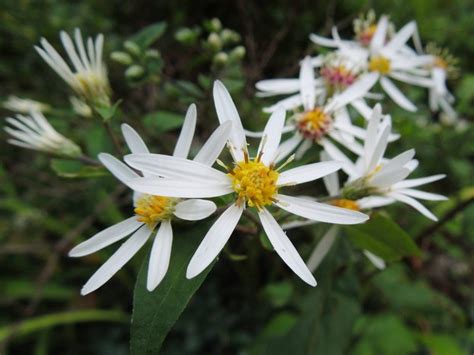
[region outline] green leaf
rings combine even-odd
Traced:
[[[50,314],[34,318],[28,319],[18,324],[17,323],[0,328],[0,342],[11,336],[16,338],[24,336],[34,332],[60,325],[71,324],[83,322],[99,321],[114,322],[122,322],[124,323],[128,321],[128,315],[120,311],[98,310],[83,310],[79,311],[74,311]]]
[[[94,109],[101,117],[104,121],[108,121],[113,118],[116,114],[118,110],[119,105],[121,104],[121,100],[116,101],[112,106],[98,106],[94,107]]]
[[[50,165],[51,167],[56,174],[61,177],[68,178],[93,178],[107,175],[109,173],[102,167],[83,166],[80,162],[72,160],[52,159]]]
[[[357,246],[362,249],[367,250],[373,253],[387,261],[394,261],[406,256],[419,256],[421,252],[409,235],[402,230],[396,223],[387,217],[375,213],[367,223],[355,226],[346,227],[345,230],[350,240]]]
[[[267,285],[263,291],[266,298],[276,307],[281,307],[287,304],[290,300],[294,290],[292,284],[288,281],[282,281],[284,282],[272,283]]]
[[[165,31],[167,26],[165,22],[160,22],[153,24],[146,27],[130,38],[130,40],[138,45],[141,49],[145,49],[149,47],[155,41],[162,36]]]
[[[160,132],[165,132],[181,127],[185,118],[182,115],[167,111],[157,111],[146,115],[143,119],[144,125],[153,132],[162,133]]]
[[[169,269],[162,283],[152,292],[147,291],[146,284],[148,265],[148,257],[143,263],[139,274],[134,293],[134,305],[131,330],[131,355],[157,354],[166,336],[192,297],[204,280],[211,269],[213,264],[195,278],[188,280],[185,275],[187,266],[201,240],[200,236],[208,229],[210,224],[206,223],[200,228],[194,228],[184,232],[175,233]]]
[[[425,334],[421,336],[422,343],[423,342],[429,350],[429,353],[435,355],[462,355],[467,353],[461,347],[453,336],[448,334]]]

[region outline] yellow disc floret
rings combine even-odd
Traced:
[[[347,199],[334,199],[336,200],[332,200],[329,202],[331,205],[347,209],[358,211],[360,210],[360,208],[357,202],[353,200]]]
[[[375,56],[370,59],[370,61],[368,67],[370,71],[374,72],[378,72],[382,74],[388,74],[391,70],[391,65],[390,60],[385,57],[381,56]]]
[[[260,209],[267,205],[271,204],[275,201],[274,197],[277,193],[277,182],[279,173],[261,162],[257,158],[254,160],[250,160],[246,159],[236,164],[234,168],[228,173],[232,181],[232,186],[238,197],[237,199],[240,204],[245,202],[248,206]]]
[[[136,206],[134,210],[138,221],[145,223],[149,226],[153,225],[157,222],[162,220],[166,220],[171,218],[176,204],[176,199],[160,196],[143,194],[136,202]]]
[[[320,108],[316,108],[314,109],[303,113],[297,121],[297,127],[299,131],[305,138],[317,140],[325,134],[329,128],[331,123],[331,118]]]

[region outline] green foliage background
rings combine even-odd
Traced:
[[[154,151],[169,153],[182,116],[189,102],[196,101],[201,142],[217,124],[210,96],[212,79],[223,78],[235,97],[245,125],[251,129],[262,128],[267,116],[261,112],[263,102],[254,98],[253,83],[261,78],[296,76],[298,60],[306,53],[314,53],[307,36],[312,32],[327,34],[334,23],[343,35],[350,36],[352,18],[371,8],[390,15],[397,27],[415,18],[424,43],[432,41],[448,49],[460,60],[461,75],[450,83],[463,124],[446,124],[428,110],[424,91],[407,88],[409,97],[415,98],[420,111],[410,114],[389,103],[383,108],[393,116],[394,126],[404,138],[390,148],[395,152],[414,147],[421,163],[417,176],[446,173],[448,178],[430,186],[431,191],[449,195],[450,201],[429,205],[444,223],[438,227],[406,206],[395,205],[386,211],[411,236],[423,252],[421,257],[406,258],[390,264],[384,272],[376,271],[347,238],[342,235],[317,272],[318,287],[311,289],[292,276],[272,252],[261,248],[259,239],[237,234],[167,337],[162,350],[166,354],[421,354],[454,355],[474,352],[474,186],[474,130],[472,124],[474,113],[474,4],[471,0],[355,1],[210,1],[189,2],[25,0],[3,0],[0,6],[0,99],[12,94],[47,102],[61,110],[48,117],[58,130],[77,142],[92,156],[102,151],[112,151],[112,145],[101,126],[89,119],[75,117],[68,107],[68,90],[32,49],[42,36],[58,46],[60,29],[70,32],[78,26],[89,36],[102,31],[106,37],[106,57],[115,98],[123,98],[121,120],[137,128]],[[130,214],[129,194],[109,175],[94,179],[66,179],[55,174],[54,166],[63,171],[62,161],[51,167],[47,156],[6,145],[6,134],[0,134],[0,354],[128,354],[134,283],[148,249],[142,251],[102,289],[84,298],[78,294],[81,286],[93,271],[111,255],[113,247],[82,259],[68,259],[67,252],[72,246]],[[123,41],[144,27],[158,21],[167,21],[167,32],[151,47],[159,49],[164,62],[162,84],[170,77],[169,85],[125,85],[123,67],[107,59],[110,51],[121,49]],[[176,42],[174,32],[184,26],[191,27],[216,16],[225,26],[240,33],[248,53],[242,64],[217,71],[197,50]],[[292,232],[300,251],[306,258],[327,227],[317,225]],[[248,258],[237,260],[239,254],[248,254]],[[112,125],[118,131],[119,121]]]

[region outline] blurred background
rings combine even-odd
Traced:
[[[423,250],[423,256],[389,264],[385,271],[377,271],[342,237],[316,273],[319,286],[312,290],[291,275],[270,250],[257,257],[241,257],[262,250],[259,241],[235,237],[227,256],[222,257],[173,328],[163,347],[164,354],[429,354],[444,355],[471,354],[474,350],[474,126],[474,4],[472,0],[352,1],[183,1],[130,1],[2,0],[0,7],[0,101],[12,95],[34,99],[54,107],[47,116],[55,128],[78,143],[90,155],[112,150],[112,144],[101,126],[71,110],[68,89],[32,48],[44,37],[59,49],[59,31],[81,28],[84,36],[105,35],[105,56],[115,100],[122,99],[120,120],[112,124],[118,133],[119,121],[130,123],[145,136],[153,151],[170,152],[187,105],[197,101],[199,133],[194,150],[217,124],[211,98],[211,82],[222,77],[233,94],[248,128],[261,129],[267,116],[260,111],[264,101],[255,98],[254,83],[259,79],[298,76],[298,62],[304,55],[316,53],[307,36],[312,32],[329,36],[331,27],[337,25],[343,37],[352,37],[352,20],[373,8],[378,15],[388,14],[397,27],[416,19],[423,43],[435,42],[458,58],[459,75],[449,82],[460,118],[454,122],[428,110],[426,92],[415,88],[404,88],[420,109],[410,114],[389,103],[383,109],[392,114],[395,129],[404,137],[389,148],[396,153],[414,147],[421,163],[416,176],[446,173],[448,178],[429,186],[428,191],[449,195],[450,201],[428,205],[441,220],[435,224],[406,206],[395,205],[387,210]],[[109,175],[94,179],[66,176],[75,174],[75,165],[6,144],[7,133],[1,131],[0,140],[0,354],[128,354],[133,288],[145,250],[140,253],[102,289],[82,298],[79,293],[82,284],[110,256],[114,248],[78,260],[66,257],[70,247],[130,214],[130,195]],[[168,25],[163,35],[148,46],[150,62],[140,62],[143,73],[110,58],[111,52],[124,50],[124,42],[147,25],[165,21]],[[218,57],[204,42],[212,30],[212,18],[218,18],[224,28],[231,30],[228,48]],[[312,226],[293,232],[301,242],[301,255],[308,255],[326,226]],[[13,112],[1,108],[2,121]]]

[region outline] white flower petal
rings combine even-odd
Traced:
[[[388,144],[388,137],[390,133],[391,127],[389,124],[383,130],[375,144],[371,154],[364,157],[367,161],[367,165],[366,169],[367,173],[371,173],[375,169],[382,159]]]
[[[254,138],[259,138],[263,137],[264,133],[263,131],[259,132],[250,131],[245,129],[244,130],[245,134],[247,137]],[[295,129],[293,125],[289,126],[287,126],[283,127],[282,132],[282,134],[291,132]],[[283,107],[279,107],[282,108],[283,110]]]
[[[323,177],[323,181],[326,188],[330,196],[335,196],[339,193],[340,187],[338,175],[336,172],[327,175]],[[331,161],[330,156],[324,151],[322,151],[320,155],[321,159],[321,161]]]
[[[410,161],[411,161],[415,154],[415,150],[414,149],[410,149],[398,155],[390,160],[384,164],[378,174],[386,174],[392,172],[394,172],[402,168]]]
[[[379,78],[379,73],[368,73],[363,75],[351,85],[341,93],[337,95],[335,95],[329,105],[328,104],[329,109],[334,111],[339,109],[354,101],[363,97],[375,84]]]
[[[379,196],[370,196],[357,200],[357,204],[358,204],[361,210],[363,210],[381,207],[394,203],[396,201],[392,198]]]
[[[278,186],[287,185],[295,185],[315,180],[339,170],[343,164],[337,161],[328,161],[322,162],[309,164],[300,166],[283,172],[279,175],[277,183]]]
[[[195,130],[197,117],[197,112],[195,104],[191,104],[187,110],[186,114],[180,134],[173,153],[173,156],[178,157],[185,158],[188,156],[189,152],[192,142]]]
[[[409,169],[403,168],[398,169],[400,170],[393,170],[375,174],[373,178],[370,180],[370,184],[377,187],[382,188],[389,187],[396,183],[401,181],[407,177],[411,172]]]
[[[394,185],[393,188],[401,189],[402,188],[408,188],[415,187],[427,184],[436,181],[440,180],[446,177],[446,175],[444,174],[437,174],[439,175],[435,175],[421,178],[413,179],[408,179],[400,182]]]
[[[419,212],[426,217],[434,221],[438,220],[436,216],[424,206],[419,202],[413,198],[402,194],[400,193],[393,192],[388,194],[390,196],[397,200],[410,206],[417,210]]]
[[[288,94],[296,92],[300,89],[299,79],[271,79],[269,80],[262,80],[256,83],[255,85],[257,89],[264,92],[268,92],[276,95],[279,94]]]
[[[275,163],[278,163],[289,156],[303,140],[303,137],[297,133],[296,132],[293,136],[285,141],[280,145],[276,154]]]
[[[393,82],[386,77],[380,77],[380,83],[382,87],[391,99],[397,104],[404,109],[408,111],[413,112],[417,111],[416,106],[410,101],[406,97],[393,83]]]
[[[432,79],[413,75],[405,72],[400,72],[392,71],[389,76],[394,79],[413,85],[429,88],[433,87],[434,86],[434,82]]]
[[[124,159],[129,165],[139,170],[145,171],[155,175],[171,178],[181,179],[185,181],[201,181],[205,182],[212,181],[213,183],[217,182],[225,184],[229,182],[228,176],[222,172],[204,164],[183,158],[159,154],[131,154],[125,156]]]
[[[218,157],[221,153],[225,145],[229,138],[232,128],[232,121],[227,121],[219,126],[212,134],[205,143],[200,150],[193,160],[197,162],[208,166],[212,166]]]
[[[330,39],[314,34],[310,34],[310,40],[314,43],[321,46],[326,47],[333,48],[337,48],[339,45],[340,44],[336,41],[332,39]]]
[[[448,198],[447,197],[443,195],[426,192],[413,189],[397,189],[396,192],[416,198],[424,200],[435,201],[439,201],[448,200]]]
[[[351,106],[353,106],[366,120],[370,120],[370,118],[372,115],[372,110],[366,103],[363,99],[356,99],[351,102]]]
[[[138,178],[136,179],[128,180],[127,185],[132,189],[139,192],[153,195],[166,196],[180,198],[204,198],[215,197],[225,195],[233,192],[230,182],[226,184],[219,184],[221,183],[211,181],[207,183],[200,181],[185,181],[173,179],[161,178]]]
[[[416,29],[416,23],[415,21],[411,21],[401,28],[385,46],[384,50],[396,51],[400,49],[401,47],[405,45],[408,40],[414,33]]]
[[[87,240],[74,247],[68,254],[71,257],[79,257],[91,254],[108,246],[122,239],[137,230],[143,223],[138,221],[136,216],[133,216],[114,225],[96,234]]]
[[[215,107],[219,121],[221,124],[229,120],[232,121],[232,130],[230,136],[231,150],[232,154],[236,161],[242,161],[244,158],[244,151],[247,151],[247,144],[242,124],[236,107],[229,93],[223,84],[223,83],[217,80],[214,84],[213,90],[213,94]]]
[[[180,201],[175,207],[173,214],[180,219],[192,221],[196,220],[200,220],[208,217],[216,211],[216,206],[214,202],[206,200],[198,199],[189,199],[191,200]]]
[[[131,259],[146,242],[153,231],[146,225],[144,225],[139,229],[129,238],[120,247],[92,276],[83,287],[81,291],[81,295],[85,295],[94,291],[103,285]]]
[[[169,266],[172,247],[173,235],[172,227],[170,221],[162,221],[154,240],[150,255],[147,278],[147,290],[151,292],[159,285],[165,276]]]
[[[263,111],[267,113],[271,113],[278,109],[280,106],[287,110],[291,110],[302,105],[303,104],[301,96],[299,92],[298,94],[290,96],[284,99],[277,102],[273,105],[269,107],[264,108]]]
[[[386,265],[385,261],[381,258],[374,254],[366,250],[363,251],[364,254],[372,263],[377,269],[381,270],[385,269]]]
[[[296,249],[272,215],[265,209],[264,209],[259,212],[260,220],[270,242],[277,253],[293,272],[301,278],[305,282],[312,286],[316,286],[316,281],[304,262]]]
[[[387,16],[382,16],[379,20],[376,27],[376,30],[372,38],[370,45],[370,49],[372,53],[377,54],[384,45],[386,40],[388,24],[388,20]]]
[[[149,151],[146,145],[143,140],[140,136],[132,127],[127,124],[122,124],[121,127],[123,136],[124,136],[127,145],[132,153],[149,153]]]
[[[235,228],[243,212],[243,206],[239,206],[232,204],[215,222],[209,230],[191,259],[186,272],[186,277],[189,279],[195,277],[208,267],[211,262],[216,258],[227,242]]]
[[[338,148],[331,142],[327,139],[323,139],[321,142],[325,152],[329,155],[328,156],[337,161],[344,163],[341,167],[342,170],[352,177],[357,177],[360,175],[352,161]]]
[[[311,61],[311,57],[306,56],[301,64],[299,77],[300,81],[300,92],[303,103],[305,110],[312,110],[315,105],[315,95],[316,97],[315,88],[315,79],[314,70]]]
[[[266,165],[270,165],[274,160],[281,138],[282,130],[284,125],[286,112],[283,108],[278,109],[272,114],[267,123],[264,130],[264,134],[261,141],[258,154],[262,153],[261,161]]]
[[[334,243],[336,237],[339,230],[339,226],[332,226],[325,234],[319,242],[311,254],[307,262],[307,266],[311,272],[314,272],[327,254]]]
[[[322,222],[338,224],[356,224],[361,223],[367,220],[368,216],[360,212],[333,206],[305,199],[278,194],[277,197],[278,202],[277,205],[281,208],[296,215],[309,219]]]
[[[118,179],[126,185],[126,181],[140,177],[135,172],[122,162],[113,156],[107,153],[99,153],[98,157],[102,164]]]

